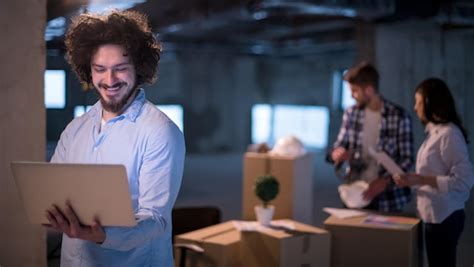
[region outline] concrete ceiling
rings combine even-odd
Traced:
[[[48,20],[54,34],[47,43],[50,49],[62,48],[62,31],[53,31],[66,28],[70,16],[92,9],[92,5],[128,8],[146,13],[154,30],[161,41],[169,43],[170,47],[178,49],[199,45],[226,47],[234,50],[256,54],[294,50],[299,51],[306,47],[325,47],[329,45],[342,45],[351,43],[355,38],[355,25],[360,22],[387,23],[412,19],[430,19],[451,27],[471,27],[474,23],[474,3],[470,0],[310,0],[303,1],[285,0],[140,0],[135,1],[115,0],[48,0]]]

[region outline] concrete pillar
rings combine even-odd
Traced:
[[[366,61],[375,64],[376,59],[375,56],[376,56],[375,49],[374,26],[372,23],[360,20],[356,24],[355,30],[356,34],[357,62]]]
[[[46,251],[45,232],[40,225],[32,225],[28,222],[11,175],[10,162],[14,160],[29,160],[40,161],[45,159],[45,117],[43,79],[45,64],[45,52],[44,31],[46,20],[46,0],[2,0],[0,4],[0,31],[2,38],[0,45],[0,98],[2,103],[0,107],[0,121],[1,125],[0,140],[0,266],[46,266]]]

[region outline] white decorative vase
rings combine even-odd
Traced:
[[[265,209],[262,205],[258,205],[254,207],[254,208],[257,219],[258,222],[262,225],[266,226],[270,225],[271,221],[272,220],[275,208],[273,205],[267,205],[267,207]]]

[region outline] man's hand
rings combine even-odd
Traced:
[[[49,222],[52,228],[58,231],[65,233],[68,237],[81,239],[93,242],[100,244],[104,242],[106,236],[104,231],[102,227],[97,220],[92,226],[84,226],[79,223],[77,216],[69,204],[67,204],[64,212],[54,205],[46,211],[46,215]]]
[[[373,181],[369,184],[369,188],[363,193],[363,196],[364,200],[369,201],[371,200],[383,192],[386,188],[388,184],[389,183],[387,179],[383,178],[377,178],[377,179]]]
[[[340,163],[349,159],[349,153],[345,148],[341,147],[336,147],[331,153],[331,157],[333,161],[334,161],[336,165]]]

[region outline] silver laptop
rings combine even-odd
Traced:
[[[12,162],[11,167],[15,182],[29,220],[32,223],[45,224],[49,223],[46,217],[46,210],[55,204],[63,211],[68,201],[76,213],[81,223],[85,225],[91,225],[96,217],[103,226],[133,226],[137,224],[134,217],[127,176],[125,167],[121,165],[73,164],[60,164],[40,162]]]

